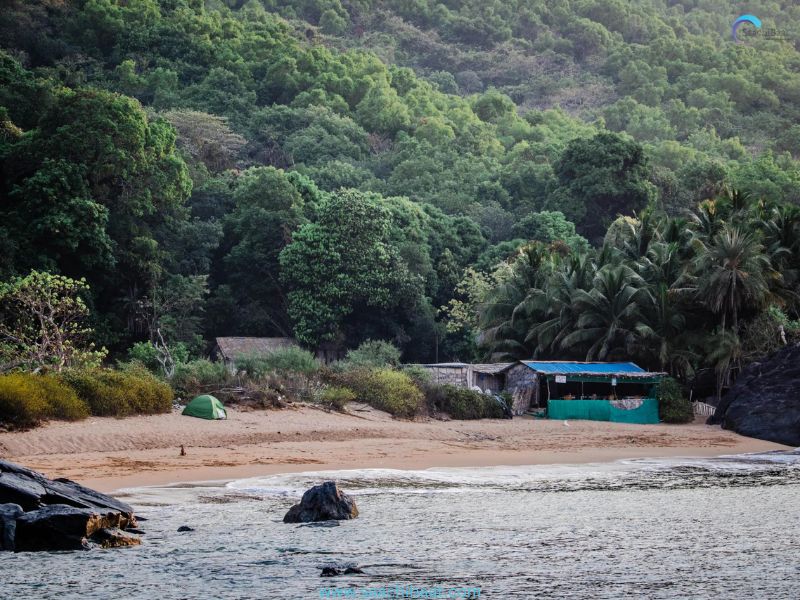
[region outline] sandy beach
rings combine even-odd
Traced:
[[[50,477],[66,477],[108,493],[121,488],[182,482],[230,479],[278,473],[317,470],[366,468],[420,469],[434,467],[486,466],[602,462],[628,458],[683,456],[707,456],[786,449],[780,445],[744,437],[700,422],[686,425],[634,425],[586,421],[547,421],[523,417],[510,420],[452,421],[433,420],[401,421],[366,406],[350,405],[349,414],[331,413],[308,405],[270,411],[238,411],[230,408],[227,421],[210,421],[173,414],[124,418],[93,418],[76,423],[52,422],[31,431],[0,433],[0,457],[40,470]],[[186,448],[186,456],[180,456],[180,445]]]

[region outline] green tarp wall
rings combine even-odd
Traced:
[[[621,409],[614,407],[609,400],[596,399],[570,400],[557,399],[548,401],[548,418],[553,419],[593,420],[643,424],[655,424],[659,423],[658,401],[654,398],[645,398],[638,408],[629,410]]]

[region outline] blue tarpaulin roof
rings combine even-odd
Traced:
[[[630,375],[634,376],[648,373],[633,362],[573,362],[551,361],[521,361],[528,367],[542,374],[555,374],[559,375],[578,374],[585,375],[589,374],[598,375]]]

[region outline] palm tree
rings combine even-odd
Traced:
[[[654,358],[661,371],[669,370],[673,375],[677,372],[684,373],[689,370],[694,354],[689,350],[684,333],[686,322],[686,317],[679,303],[684,283],[684,265],[680,257],[680,245],[676,242],[666,243],[658,241],[651,243],[646,256],[641,258],[637,264],[637,269],[647,283],[649,290],[648,302],[643,306],[643,321],[637,330],[641,343],[641,352]]]
[[[612,356],[629,355],[637,337],[637,327],[642,323],[642,305],[647,302],[648,291],[644,280],[632,269],[625,265],[605,265],[597,273],[593,281],[593,287],[590,291],[576,290],[572,301],[573,309],[578,315],[575,330],[562,338],[561,347],[567,349],[573,346],[588,347],[585,360],[604,360]]]
[[[545,356],[556,356],[562,349],[563,338],[575,329],[577,316],[573,309],[573,299],[577,290],[590,290],[597,269],[590,255],[586,254],[571,255],[568,260],[564,261],[550,278],[544,290],[535,290],[528,298],[531,309],[541,317],[530,329],[525,341],[534,347],[534,357]]]
[[[734,333],[738,333],[738,318],[741,310],[745,308],[757,308],[763,305],[769,293],[768,278],[774,274],[768,257],[764,254],[763,247],[752,233],[742,233],[737,227],[725,226],[713,239],[710,244],[703,244],[694,261],[694,270],[698,274],[695,283],[695,293],[712,312],[721,315],[722,330],[725,331],[728,316],[732,317],[732,326]]]
[[[558,256],[548,252],[543,244],[536,242],[523,248],[515,261],[510,267],[508,275],[492,292],[488,300],[479,307],[479,321],[481,330],[480,345],[487,347],[492,359],[515,358],[524,358],[530,356],[530,349],[526,343],[526,338],[532,324],[537,318],[534,313],[536,305],[530,301],[544,286]]]

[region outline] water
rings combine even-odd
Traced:
[[[122,550],[0,556],[0,598],[135,598],[165,600],[189,598],[317,598],[324,597],[397,598],[424,590],[431,597],[456,597],[465,590],[480,588],[480,598],[748,598],[793,599],[800,598],[800,452],[689,460],[637,460],[598,465],[439,469],[413,472],[373,470],[283,475],[216,484],[188,485],[130,490],[125,496],[147,520],[141,524],[146,533],[142,547]],[[308,487],[330,477],[355,496],[362,516],[336,526],[282,524],[282,516]],[[321,579],[321,567],[359,565],[366,574]],[[194,526],[195,532],[176,533],[180,525]]]

